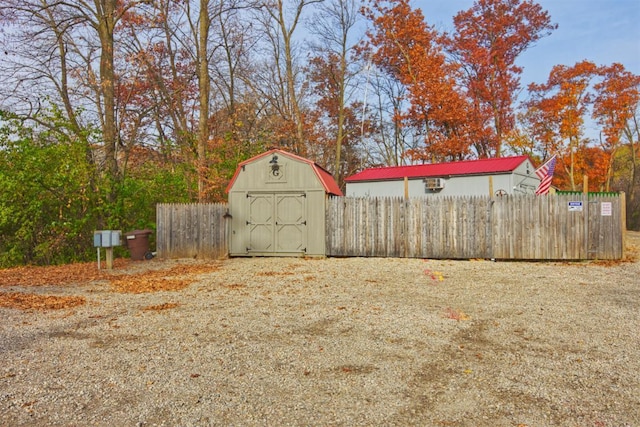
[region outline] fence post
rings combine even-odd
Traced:
[[[622,243],[621,259],[625,258],[627,229],[626,228],[626,194],[623,190],[619,194],[620,211],[621,231],[620,229],[621,235],[621,245]]]
[[[583,187],[582,194],[583,212],[582,212],[584,220],[583,234],[584,244],[584,252],[580,258],[585,259],[590,259],[589,248],[589,230],[590,212],[589,205],[588,182],[588,177],[585,173],[583,176]]]
[[[404,177],[404,196],[405,200],[408,200],[409,198],[409,192],[408,177]]]
[[[484,252],[486,257],[494,261],[494,255],[493,222],[493,206],[495,202],[493,194],[488,200],[487,211],[487,221],[485,229],[486,236],[485,237],[486,247]]]

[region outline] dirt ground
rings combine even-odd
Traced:
[[[357,258],[302,259],[294,258],[242,258],[217,261],[177,260],[117,261],[113,271],[98,271],[94,262],[61,267],[0,269],[0,425],[123,425],[152,426],[261,425],[590,426],[640,426],[640,255],[640,233],[628,232],[628,258],[621,262],[508,262]]]

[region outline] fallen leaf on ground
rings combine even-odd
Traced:
[[[469,320],[469,316],[467,314],[460,310],[456,310],[449,307],[445,310],[444,317],[450,319],[458,321],[462,321]]]
[[[77,296],[61,296],[41,295],[22,293],[4,293],[0,292],[0,307],[4,307],[15,308],[24,310],[31,309],[41,310],[56,309],[65,309],[85,304],[87,300],[83,297]]]
[[[180,304],[171,302],[172,303],[165,303],[157,305],[153,305],[142,308],[143,311],[158,311],[170,309],[177,307]]]
[[[29,287],[34,286],[61,286],[75,284],[81,285],[100,280],[108,280],[114,291],[122,293],[143,293],[165,291],[175,291],[183,289],[195,281],[197,275],[214,271],[218,269],[216,263],[175,265],[169,268],[141,272],[130,274],[120,272],[133,264],[141,265],[125,259],[116,259],[113,266],[119,271],[109,270],[98,270],[96,262],[41,267],[37,266],[20,267],[1,270],[0,279],[0,287],[17,286]],[[21,309],[59,309],[72,307],[86,303],[86,298],[78,296],[61,297],[24,293],[0,293],[0,307],[5,307]]]

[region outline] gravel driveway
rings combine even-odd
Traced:
[[[190,260],[128,263],[96,279],[67,284],[8,282],[0,286],[0,296],[15,299],[22,296],[71,297],[80,302],[60,309],[0,306],[0,425],[71,426],[227,426],[340,425],[507,426],[640,426],[640,263],[638,259],[639,233],[628,233],[633,261],[614,263],[547,263],[356,258],[305,259],[241,258],[206,263]]]

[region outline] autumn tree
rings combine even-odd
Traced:
[[[461,75],[464,87],[473,107],[469,119],[477,122],[476,128],[483,131],[474,138],[474,147],[479,157],[500,157],[505,138],[515,127],[514,115],[515,103],[520,87],[520,75],[523,69],[515,64],[519,56],[541,38],[550,34],[558,26],[552,23],[549,14],[538,4],[530,0],[477,0],[471,9],[459,12],[454,18],[455,31],[447,40],[447,48],[464,71]]]
[[[426,24],[421,11],[412,9],[407,0],[395,0],[390,2],[374,1],[364,10],[365,16],[371,21],[373,28],[368,34],[369,39],[364,48],[364,53],[369,52],[373,63],[382,70],[395,78],[407,88],[408,110],[402,114],[402,118],[417,129],[423,138],[424,146],[419,150],[410,152],[415,160],[430,161],[464,158],[469,152],[469,137],[471,130],[467,119],[469,106],[456,84],[458,66],[447,62],[438,33]]]
[[[153,141],[146,141],[150,145],[156,147],[164,156],[167,163],[176,159],[189,163],[195,162],[195,139],[196,107],[198,100],[198,85],[195,76],[195,63],[190,44],[183,44],[184,40],[178,38],[178,30],[187,27],[184,21],[185,11],[181,5],[173,0],[156,0],[138,10],[136,14],[127,14],[121,22],[123,37],[127,42],[123,46],[121,61],[125,61],[137,72],[122,78],[123,92],[133,97],[134,107],[137,111],[151,109],[149,113],[150,127],[149,133],[153,135]]]
[[[557,65],[552,68],[547,82],[542,84],[533,83],[529,85],[530,98],[526,104],[529,111],[527,116],[534,130],[535,137],[543,143],[546,151],[551,155],[556,154],[564,159],[560,163],[568,177],[568,182],[571,189],[576,191],[576,173],[580,168],[577,163],[576,152],[585,146],[587,142],[584,133],[584,123],[593,95],[591,91],[591,83],[598,70],[597,66],[589,61],[583,61],[571,66]]]
[[[321,5],[317,14],[313,15],[310,26],[315,37],[309,46],[315,54],[309,59],[310,79],[313,83],[315,92],[318,97],[316,107],[329,118],[330,122],[326,130],[332,138],[334,174],[340,185],[345,173],[349,173],[351,168],[342,164],[343,145],[355,143],[356,136],[355,110],[349,105],[355,89],[354,82],[358,71],[354,66],[354,47],[359,41],[352,36],[358,20],[358,4],[353,0],[333,0]]]
[[[16,2],[8,0],[0,3],[0,20],[3,51],[3,56],[0,62],[0,79],[3,89],[0,93],[0,102],[3,108],[23,119],[38,123],[39,126],[52,128],[51,124],[42,120],[43,112],[52,106],[68,117],[69,127],[55,129],[59,132],[72,134],[81,139],[85,129],[79,107],[92,107],[86,103],[79,102],[82,98],[82,92],[76,88],[78,67],[82,67],[83,57],[76,53],[73,34],[75,27],[71,24],[59,25],[63,18],[61,8],[37,2]],[[92,91],[89,87],[85,87],[85,93]]]
[[[112,182],[111,187],[106,193],[107,203],[115,203],[120,172],[118,165],[118,149],[120,138],[117,116],[117,84],[118,74],[115,68],[116,27],[123,16],[139,5],[140,1],[97,0],[91,3],[80,1],[56,2],[4,0],[0,5],[0,18],[11,25],[12,30],[7,33],[9,40],[5,52],[11,59],[0,73],[13,79],[12,90],[8,95],[14,99],[22,98],[32,105],[41,105],[45,102],[54,106],[61,105],[71,126],[70,130],[81,139],[86,133],[86,125],[80,117],[82,109],[90,108],[101,131],[102,149],[100,168],[107,180]],[[33,91],[32,83],[46,88],[42,93],[51,95],[45,100],[38,98],[37,91]],[[34,119],[38,117],[36,110],[22,111],[26,118]]]
[[[604,149],[608,154],[609,160],[606,169],[606,183],[605,190],[609,191],[614,170],[613,163],[617,153],[626,143],[630,148],[632,166],[628,190],[630,199],[633,200],[634,194],[633,190],[637,181],[638,142],[637,127],[634,122],[640,101],[640,77],[626,70],[622,64],[616,63],[609,66],[600,67],[599,74],[603,79],[593,86],[596,94],[592,116],[601,127],[603,137],[601,141]]]
[[[357,171],[361,165],[363,130],[363,120],[367,122],[365,126],[369,125],[367,118],[363,118],[362,103],[355,100],[346,104],[340,101],[340,84],[336,76],[339,72],[340,61],[336,58],[329,56],[326,63],[324,58],[317,57],[311,60],[311,68],[307,74],[313,87],[313,92],[318,95],[315,105],[315,109],[311,109],[308,114],[313,124],[312,132],[308,139],[308,156],[319,164],[327,165],[329,171],[332,172],[341,187],[344,183],[343,178]]]
[[[604,66],[599,69],[600,80],[594,87],[596,94],[593,106],[593,118],[602,128],[600,140],[602,148],[607,155],[605,191],[615,188],[626,191],[627,213],[628,227],[637,230],[640,226],[640,218],[638,201],[640,197],[639,179],[640,173],[640,132],[638,126],[638,109],[640,105],[640,77],[626,70],[622,64],[615,63],[609,66]]]
[[[504,151],[517,155],[527,155],[533,158],[538,157],[538,153],[542,153],[542,158],[549,158],[548,153],[546,153],[544,147],[534,136],[532,120],[527,116],[531,113],[526,110],[516,112],[516,126],[512,132],[505,136]]]
[[[250,4],[241,0],[231,0],[205,4],[198,2],[177,2],[173,0],[155,0],[133,16],[129,15],[126,37],[129,42],[124,48],[127,60],[143,72],[133,73],[128,82],[133,91],[137,87],[137,113],[151,107],[155,127],[148,142],[162,150],[168,162],[177,160],[191,166],[193,179],[196,184],[195,198],[201,201],[222,200],[224,188],[237,163],[255,150],[249,142],[257,139],[249,133],[255,132],[256,114],[260,109],[258,97],[248,91],[246,82],[252,80],[249,53],[257,38],[248,19],[247,10]]]

